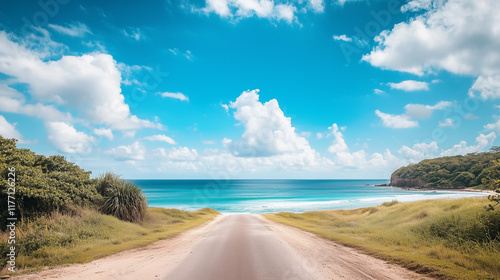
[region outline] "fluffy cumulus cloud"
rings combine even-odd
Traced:
[[[404,161],[411,163],[418,162],[424,159],[436,157],[436,153],[438,152],[439,148],[436,141],[434,141],[428,144],[426,143],[419,143],[415,144],[411,147],[404,145],[400,148],[398,152],[401,156]]]
[[[0,116],[0,135],[4,137],[5,138],[14,138],[20,140],[22,140],[22,136],[20,132],[14,127],[16,126],[10,123],[1,115]]]
[[[311,7],[312,7],[315,12],[323,12],[324,10],[324,5],[323,0],[309,0],[309,3]]]
[[[89,136],[83,132],[77,130],[71,125],[67,123],[63,122],[47,122],[46,124],[48,137],[49,141],[61,152],[66,153],[90,153],[92,150],[92,146],[96,141],[95,137]]]
[[[201,10],[206,13],[212,12],[222,17],[237,19],[256,16],[260,18],[266,18],[271,20],[284,21],[290,23],[294,22],[297,7],[289,3],[277,3],[272,0],[206,0],[206,6]],[[309,5],[315,12],[323,12],[323,0],[310,0]]]
[[[425,90],[429,90],[429,84],[426,82],[411,80],[407,80],[399,83],[388,83],[389,86],[393,89],[397,89],[405,91],[412,91]]]
[[[59,111],[53,104],[46,105],[36,102],[38,103],[27,104],[25,96],[16,90],[12,88],[5,84],[0,84],[0,111],[4,112],[20,114],[36,117],[44,120],[53,121],[71,121],[72,117],[70,113],[66,113]]]
[[[333,137],[333,141],[327,150],[334,155],[334,164],[338,167],[344,167],[358,169],[362,170],[367,168],[376,169],[383,169],[392,166],[396,166],[399,162],[392,153],[388,149],[383,153],[374,153],[370,155],[365,152],[365,150],[359,150],[355,152],[351,152],[345,141],[343,133],[339,129],[338,125],[335,123],[328,129],[331,131],[329,135]]]
[[[103,128],[97,128],[93,130],[93,131],[96,136],[102,136],[108,139],[109,140],[113,140],[114,138],[114,136],[111,129]]]
[[[245,130],[240,140],[233,141],[229,144],[230,148],[236,156],[253,156],[257,157],[278,155],[288,153],[297,153],[311,150],[308,142],[305,138],[298,135],[291,123],[291,119],[285,116],[276,99],[263,103],[259,101],[258,90],[244,91],[235,101],[230,103],[230,107],[235,110],[234,117],[244,126]]]
[[[378,67],[412,73],[420,75],[442,69],[452,73],[470,75],[479,77],[471,89],[471,93],[486,98],[500,97],[500,93],[498,85],[498,75],[500,75],[500,27],[500,1],[494,0],[479,0],[475,1],[463,0],[433,1],[427,0],[414,0],[403,6],[402,11],[418,11],[422,13],[409,21],[396,24],[393,29],[384,31],[375,38],[378,45],[368,54],[364,55],[362,59]]]
[[[329,126],[329,130],[331,130],[331,134],[334,138],[333,142],[330,147],[329,145],[328,151],[331,153],[335,153],[348,152],[349,150],[345,141],[342,133],[339,129],[337,124],[335,122],[330,128]]]
[[[488,124],[485,125],[484,128],[490,130],[496,130],[494,131],[500,132],[500,119],[498,116],[496,122]]]
[[[475,138],[477,144],[468,146],[466,141],[461,141],[448,150],[444,150],[441,154],[441,156],[466,155],[465,154],[485,151],[485,150],[491,146],[496,138],[496,135],[493,131],[488,134],[481,134]]]
[[[469,95],[474,97],[475,96],[479,96],[482,100],[491,99],[496,99],[500,98],[500,75],[493,75],[489,76],[479,76],[469,90]]]
[[[138,129],[143,127],[162,128],[160,124],[141,119],[131,113],[129,107],[124,101],[120,86],[121,80],[121,74],[113,57],[107,54],[94,53],[80,56],[63,55],[60,59],[47,62],[43,60],[41,54],[26,47],[16,38],[11,38],[4,32],[0,30],[0,72],[13,77],[16,83],[28,84],[32,100],[41,104],[54,104],[78,112],[79,116],[84,117],[94,123],[108,126],[113,129]],[[57,112],[56,108],[44,105],[43,109],[50,111],[51,116],[59,114],[61,119],[66,115]]]
[[[454,125],[454,121],[450,118],[448,118],[443,121],[438,123],[438,126],[441,127],[453,127]]]
[[[129,160],[133,161],[138,160],[144,160],[145,158],[146,152],[146,148],[143,144],[138,141],[135,142],[129,145],[122,145],[111,149],[105,152],[108,154],[114,157],[115,159],[120,160]]]
[[[180,147],[176,148],[167,149],[163,148],[158,148],[155,152],[163,158],[176,161],[193,161],[197,159],[198,159],[198,153],[196,149],[190,149],[187,147]]]
[[[384,126],[387,127],[398,129],[410,128],[419,126],[419,123],[413,119],[426,119],[431,117],[433,111],[438,110],[443,110],[451,107],[453,103],[446,101],[441,101],[434,105],[414,104],[408,104],[405,106],[406,114],[396,115],[392,114],[384,113],[379,110],[375,111],[376,115],[380,117]],[[450,126],[454,123],[448,123],[452,120],[449,120],[446,124],[441,126]]]
[[[378,117],[379,116],[382,121],[383,125],[390,128],[400,129],[416,127],[419,126],[418,122],[410,119],[410,117],[406,115],[396,115],[384,113],[379,110],[374,111]]]

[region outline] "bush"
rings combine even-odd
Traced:
[[[0,136],[0,205],[7,205],[8,180],[14,176],[9,174],[9,168],[15,168],[15,182],[16,216],[22,219],[26,218],[30,219],[57,211],[63,213],[73,207],[94,205],[101,198],[95,187],[95,181],[89,177],[91,173],[82,169],[75,164],[67,161],[63,156],[54,156],[46,157],[42,155],[38,155],[27,149],[16,148],[16,139],[7,139]],[[7,207],[1,207],[0,212],[0,219],[5,220],[7,213]],[[5,229],[5,224],[1,224],[2,229]]]
[[[122,220],[136,223],[143,220],[146,212],[147,205],[147,201],[141,189],[132,182],[121,179],[118,175],[111,173],[106,173],[106,174],[97,179],[97,189],[103,198],[100,207],[101,213],[113,215]]]
[[[428,235],[430,237],[436,237],[447,241],[451,244],[477,243],[500,242],[500,212],[495,211],[489,212],[482,209],[474,215],[466,216],[462,214],[456,214],[448,215],[435,219],[431,220],[427,226],[422,227],[423,233]]]

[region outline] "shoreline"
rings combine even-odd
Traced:
[[[394,188],[406,191],[432,191],[453,192],[459,192],[480,193],[487,193],[491,195],[493,195],[498,194],[493,190],[480,189],[468,188],[456,188],[458,189],[450,188],[446,189],[438,188],[427,187],[421,188],[415,188],[403,187],[395,186],[388,184],[382,184],[378,185],[374,185],[372,186],[377,187],[384,188],[382,187]]]
[[[288,205],[286,206],[267,205],[265,209],[269,211],[254,210],[246,208],[240,211],[232,209],[231,210],[215,209],[224,216],[247,214],[256,214],[260,215],[265,214],[275,214],[285,212],[297,214],[314,211],[341,210],[355,210],[363,208],[374,207],[378,206],[386,202],[390,202],[395,200],[401,203],[405,203],[417,201],[452,199],[458,199],[470,197],[484,197],[495,193],[495,191],[471,189],[473,190],[463,189],[409,189],[391,186],[382,186],[387,188],[391,188],[405,192],[407,194],[401,195],[375,197],[352,199],[326,200],[316,201],[318,200],[302,201],[281,201],[277,204],[283,203]],[[187,211],[194,211],[197,209],[181,209]],[[414,196],[420,196],[417,198]]]

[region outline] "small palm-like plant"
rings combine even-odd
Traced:
[[[102,213],[113,215],[119,219],[136,223],[142,221],[145,215],[147,207],[147,201],[141,189],[136,185],[119,177],[118,175],[108,172],[97,179],[97,190],[103,197],[100,209]]]

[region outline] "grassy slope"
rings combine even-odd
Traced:
[[[52,266],[64,264],[86,262],[128,249],[144,246],[161,239],[169,238],[212,219],[220,213],[208,208],[192,212],[183,211],[175,209],[148,208],[146,219],[140,224],[125,222],[109,215],[104,215],[92,210],[80,210],[72,216],[55,213],[49,216],[40,218],[29,224],[19,224],[17,232],[17,244],[18,256],[16,260],[16,266],[24,268],[24,272],[33,271],[46,266]],[[3,232],[0,241],[2,253],[8,236]],[[5,273],[5,269],[1,272]]]
[[[299,214],[290,213],[266,214],[269,219],[298,228],[358,249],[373,256],[407,267],[421,273],[441,279],[500,279],[500,240],[475,242],[465,240],[479,236],[485,230],[479,222],[488,219],[487,225],[496,229],[500,228],[500,211],[486,212],[483,207],[487,204],[487,200],[482,198],[467,198],[454,200],[434,200],[405,203],[385,203],[381,206],[349,210],[316,211]]]

